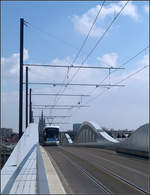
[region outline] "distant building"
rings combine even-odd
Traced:
[[[42,143],[44,138],[43,135],[43,133],[45,125],[45,119],[43,114],[43,110],[41,113],[41,118],[40,116],[38,125],[39,137],[39,142]]]
[[[130,136],[130,135],[134,132],[126,129],[124,130],[117,130],[111,129],[109,130],[105,130],[110,136],[116,139],[119,138],[126,138]]]
[[[39,133],[39,134],[43,134],[43,132],[45,125],[45,119],[43,114],[43,110],[41,113],[41,118],[40,116],[38,125]]]
[[[17,133],[12,133],[11,136],[12,137],[8,139],[8,142],[15,143],[17,143],[19,140],[19,134]]]
[[[11,128],[1,128],[0,131],[0,135],[2,143],[10,144],[11,143],[17,143],[19,139],[19,134],[14,132],[13,131]]]
[[[74,123],[73,126],[73,131],[76,132],[77,132],[81,125],[81,123]]]
[[[10,138],[12,133],[13,133],[13,130],[10,128],[1,128],[0,131],[0,137],[9,138]]]

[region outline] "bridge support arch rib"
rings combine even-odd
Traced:
[[[89,121],[90,122],[87,121],[83,122],[79,129],[77,134],[75,138],[75,143],[81,143],[81,144],[85,143],[89,144],[87,143],[97,143],[102,144],[100,143],[107,145],[111,145],[115,143],[118,143],[118,141],[114,139],[110,136],[97,124],[93,122]]]

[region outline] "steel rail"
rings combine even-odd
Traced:
[[[108,194],[112,194],[110,195],[114,194],[105,186],[99,181],[94,177],[87,171],[79,165],[76,163],[69,157],[63,153],[59,151],[55,151],[58,153],[68,160],[70,163],[84,174],[94,183],[96,184],[96,187],[97,185],[100,189],[101,190],[105,193]]]

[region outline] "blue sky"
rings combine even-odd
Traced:
[[[2,3],[2,15],[1,19],[2,31],[2,79],[3,83],[2,87],[3,97],[2,104],[3,102],[2,118],[3,126],[18,128],[18,104],[17,100],[18,94],[18,70],[19,48],[19,26],[20,18],[24,18],[29,24],[25,29],[24,47],[25,49],[25,63],[61,64],[65,64],[72,61],[83,41],[99,9],[100,3],[96,1],[86,2],[61,2],[57,1],[53,2],[13,1],[6,1]],[[117,128],[136,128],[143,123],[148,122],[148,68],[138,74],[140,75],[126,83],[128,87],[124,89],[114,89],[106,94],[104,99],[97,98],[97,100],[91,103],[92,106],[87,114],[83,111],[79,110],[79,115],[74,110],[72,113],[72,121],[81,122],[85,120],[96,120],[100,125]],[[129,58],[133,56],[149,44],[149,16],[148,1],[130,1],[122,13],[114,23],[104,38],[85,63],[89,66],[95,65],[99,66],[107,64],[117,67]],[[124,3],[120,1],[106,1],[93,30],[81,54],[75,63],[76,65],[81,63],[100,37],[118,11],[120,10]],[[66,70],[52,70],[48,73],[47,68],[46,70],[38,68],[38,70],[33,68],[30,72],[29,76],[32,81],[57,81],[61,82],[66,74]],[[148,60],[148,49],[137,57],[126,66],[126,70],[117,71],[112,78],[112,82],[121,79],[145,65],[149,65]],[[101,72],[89,70],[80,72],[73,82],[97,83],[101,81],[106,74],[106,70]],[[133,105],[132,97],[135,102],[135,110],[131,111],[135,119],[127,124],[121,119],[117,126],[116,118],[121,117],[122,110],[125,109],[127,119],[129,119],[128,114],[131,104]],[[68,87],[65,93],[79,93],[84,92],[89,93],[92,88],[80,89]],[[41,91],[49,91],[48,87],[42,88],[38,85],[35,89]],[[122,105],[124,101],[124,107],[119,107],[115,119],[114,116],[116,106]],[[79,100],[67,99],[62,101],[72,102],[73,104]],[[57,92],[59,88],[54,89],[51,86],[50,91]],[[98,88],[93,96],[98,94],[102,90]],[[108,120],[106,120],[110,107],[111,113]],[[105,113],[100,122],[98,116]],[[14,116],[11,110],[16,110],[16,116]],[[102,106],[102,110],[98,109],[97,105]],[[137,90],[139,85],[141,85],[141,91]],[[55,101],[46,99],[47,103]],[[116,104],[114,102],[116,97],[118,97]],[[43,99],[38,98],[40,103]],[[70,71],[70,78],[73,73]],[[141,98],[140,94],[143,94]]]

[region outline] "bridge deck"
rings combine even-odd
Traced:
[[[142,159],[124,155],[120,155],[112,151],[92,148],[70,147],[45,147],[47,151],[50,155],[52,159],[52,162],[62,182],[67,193],[88,193],[92,194],[97,193],[107,193],[105,194],[114,193],[119,193],[130,194],[128,193],[137,194],[142,194],[144,193],[138,189],[148,192],[149,188],[149,159]],[[120,177],[116,177],[115,174],[118,176]]]

